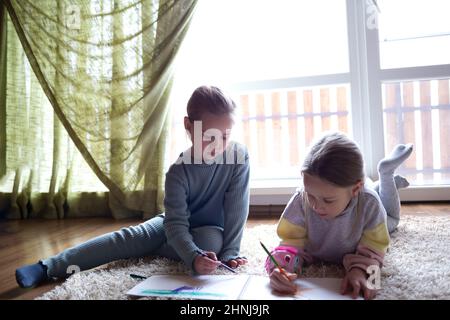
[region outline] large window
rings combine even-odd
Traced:
[[[450,21],[447,16],[450,11],[450,2],[443,0],[404,0],[390,1],[382,0],[378,2],[381,13],[379,19],[380,76],[382,83],[384,130],[385,149],[387,153],[396,143],[412,142],[416,150],[400,170],[415,185],[437,185],[450,184],[450,145],[448,139],[450,135],[449,71],[450,59]]]
[[[236,127],[234,138],[248,146],[252,159],[252,181],[298,178],[298,168],[307,147],[314,136],[325,130],[339,129],[351,135],[348,42],[345,0],[322,0],[310,1],[288,0],[275,1],[261,0],[209,0],[200,2],[194,19],[181,51],[177,69],[173,105],[175,109],[183,112],[189,95],[196,86],[203,84],[215,84],[232,93],[239,106],[239,122]],[[182,113],[174,112],[172,159],[188,144],[182,128]]]
[[[378,4],[380,9],[379,23],[380,57],[381,69],[433,65],[450,64],[450,19],[448,18],[450,10],[450,1],[446,0],[378,0]]]
[[[316,75],[343,73],[349,71],[345,0],[225,0],[204,0],[199,2],[195,17],[183,46],[183,51],[177,72],[178,78],[191,81],[212,81],[225,85],[257,80],[282,79]]]
[[[203,84],[217,85],[232,93],[239,107],[235,138],[248,146],[252,160],[252,194],[278,194],[281,186],[288,187],[287,195],[298,182],[299,170],[306,149],[313,138],[325,130],[338,130],[346,132],[358,142],[364,154],[367,176],[377,180],[377,163],[396,143],[415,143],[415,153],[400,169],[400,173],[407,176],[414,187],[412,194],[402,193],[403,199],[425,200],[430,199],[449,199],[450,153],[448,140],[450,119],[449,88],[450,68],[450,27],[446,14],[450,8],[450,2],[443,0],[388,0],[323,0],[317,1],[283,0],[277,1],[229,0],[200,1],[197,13],[180,54],[172,104],[174,112],[172,135],[172,159],[189,144],[181,124],[186,102],[194,87]],[[256,186],[265,187],[266,191],[261,193]]]

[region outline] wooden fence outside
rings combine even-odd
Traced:
[[[243,143],[248,147],[252,162],[253,176],[258,179],[280,179],[292,177],[292,170],[298,170],[311,141],[322,132],[330,130],[339,130],[352,136],[351,124],[350,87],[347,83],[341,85],[278,89],[240,93],[234,97],[239,108],[235,139]],[[415,150],[409,159],[397,171],[406,176],[412,184],[450,184],[450,112],[449,79],[435,80],[390,82],[383,84],[383,103],[384,131],[386,154],[398,143],[414,143]],[[181,122],[176,122],[172,127],[172,137],[171,154],[171,159],[175,160],[178,153],[189,145]]]
[[[350,107],[350,94],[349,85],[344,84],[340,85],[286,89],[278,89],[240,93],[234,98],[238,105],[238,116],[240,120],[237,124],[235,139],[247,145],[252,161],[253,176],[257,178],[292,178],[293,170],[298,170],[308,147],[315,136],[319,135],[322,131],[337,130],[351,134]],[[186,146],[182,125],[179,121],[172,126],[172,136],[178,139],[172,139],[171,152],[171,159],[175,159],[178,152],[184,148],[180,145]]]
[[[349,95],[349,86],[345,85],[334,86],[301,88],[244,93],[239,96],[239,101],[242,112],[242,123],[243,143],[248,146],[250,155],[260,168],[277,167],[281,165],[292,167],[299,167],[307,148],[315,136],[324,131],[337,130],[348,133],[350,128],[349,113],[350,100]]]
[[[414,184],[439,184],[450,183],[450,112],[449,79],[436,80],[407,81],[383,83],[383,108],[385,128],[385,145],[387,154],[397,143],[414,143],[415,151],[398,171],[405,176]]]

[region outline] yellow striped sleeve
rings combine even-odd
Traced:
[[[387,228],[386,223],[382,222],[374,228],[369,230],[364,231],[361,239],[360,244],[368,247],[379,252],[386,253],[390,241],[390,237]]]
[[[296,224],[291,223],[286,218],[281,218],[278,225],[277,229],[277,233],[281,240],[281,244],[286,245],[294,246],[300,248],[304,248],[307,238],[307,232],[306,228]]]

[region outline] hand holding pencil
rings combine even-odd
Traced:
[[[279,293],[295,294],[297,290],[297,285],[293,281],[297,278],[297,274],[288,272],[282,268],[273,256],[267,249],[262,242],[259,242],[272,261],[276,267],[270,274],[270,286],[276,291],[281,292]]]
[[[215,253],[207,251],[203,252],[201,251],[197,251],[198,255],[194,260],[194,268],[197,273],[202,274],[209,274],[215,271],[221,264],[221,263],[217,258]]]
[[[215,253],[210,251],[206,251],[206,252],[198,250],[197,251],[200,257],[195,258],[194,263],[195,269],[198,273],[203,274],[208,274],[214,271],[218,267],[222,267],[234,273],[236,273],[236,271],[231,268],[224,263],[220,261],[218,261]]]

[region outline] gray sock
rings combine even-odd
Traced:
[[[378,164],[379,180],[379,184],[378,191],[380,198],[387,213],[387,222],[388,230],[390,233],[394,231],[398,225],[400,218],[400,201],[398,193],[398,187],[402,186],[409,185],[408,181],[404,178],[400,176],[397,179],[397,184],[394,175],[394,171],[411,155],[413,148],[412,144],[405,145],[401,144],[396,146],[389,156],[387,156]]]
[[[396,169],[409,157],[413,150],[413,144],[398,144],[394,149],[389,156],[386,156],[378,165],[378,171],[380,175],[384,174],[388,174],[393,175]]]
[[[395,184],[397,190],[401,189],[406,188],[410,185],[408,180],[404,177],[398,174],[394,176],[394,180]],[[377,181],[373,184],[373,188],[379,195],[379,188],[380,184],[379,181]]]
[[[406,188],[410,185],[408,180],[404,177],[400,175],[395,175],[394,178],[395,183],[397,190],[401,189]]]

